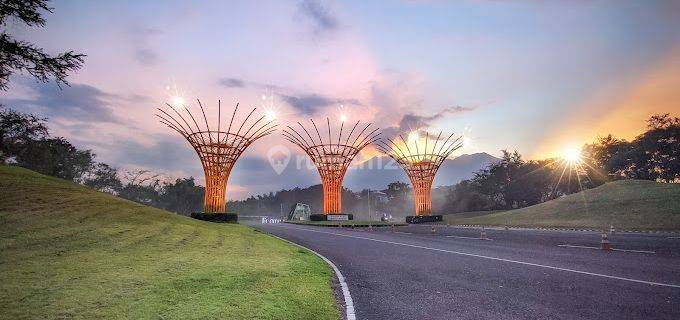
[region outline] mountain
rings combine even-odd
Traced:
[[[397,181],[408,182],[408,178],[404,172],[392,159],[387,156],[376,156],[364,162],[357,166],[352,166],[348,171],[345,177],[344,186],[355,191],[359,191],[366,188],[384,190],[389,183]],[[451,185],[456,184],[462,180],[471,178],[474,172],[479,170],[500,159],[486,153],[476,153],[474,154],[464,154],[452,159],[445,160],[438,172],[434,182],[434,186]]]

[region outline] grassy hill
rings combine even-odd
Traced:
[[[0,166],[0,314],[7,319],[32,318],[117,318],[138,319],[147,318],[170,319],[178,318],[297,319],[340,319],[340,314],[335,304],[331,285],[332,273],[326,264],[313,254],[241,225],[215,224],[194,220],[90,190],[79,185],[16,167]]]
[[[601,186],[540,204],[520,209],[479,215],[452,214],[444,216],[447,223],[462,224],[504,225],[536,227],[572,227],[607,228],[612,224],[618,229],[647,230],[680,230],[680,184],[666,184],[642,180],[625,180],[608,183]]]

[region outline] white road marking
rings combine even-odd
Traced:
[[[616,251],[629,252],[640,253],[644,253],[655,254],[655,252],[653,251],[641,250],[621,249],[613,248],[610,250]],[[570,245],[562,244],[563,245],[558,245],[556,246],[562,247],[577,248],[594,249],[601,250],[601,248],[599,247],[585,246],[574,245]]]
[[[675,236],[673,237],[666,237],[669,239],[680,239],[680,236]]]
[[[448,235],[444,237],[451,238],[469,239],[475,240],[479,240],[492,241],[494,240],[489,238],[483,239],[479,237],[468,237],[462,236]]]
[[[680,288],[680,285],[674,284],[655,282],[629,278],[584,271],[540,264],[521,261],[495,257],[449,250],[404,243],[359,236],[348,235],[296,227],[281,226],[281,227],[302,230],[312,232],[338,236],[378,242],[415,248],[447,253],[479,258],[505,262],[537,267],[574,273],[612,279],[625,281],[665,287]]]
[[[406,234],[413,234],[410,232],[404,232],[396,231],[393,233]]]
[[[346,320],[356,320],[353,302],[349,289],[344,277],[340,271],[337,266],[324,256],[317,252],[301,245],[275,235],[269,234],[272,236],[279,239],[304,249],[310,251],[319,257],[332,267],[338,278],[342,291],[346,306]]]

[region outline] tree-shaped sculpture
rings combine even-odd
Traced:
[[[245,150],[249,146],[256,140],[269,134],[276,130],[277,124],[274,124],[275,119],[269,119],[265,114],[259,117],[255,116],[250,120],[257,108],[252,109],[242,122],[234,121],[238,111],[238,103],[234,109],[226,131],[223,131],[224,127],[221,120],[221,102],[218,100],[218,115],[217,124],[211,129],[201,102],[197,101],[204,119],[205,129],[201,126],[189,109],[183,104],[184,115],[178,111],[179,107],[166,104],[170,109],[170,113],[158,107],[160,113],[156,115],[162,123],[181,134],[195,150],[201,162],[205,175],[206,186],[204,200],[204,211],[208,213],[225,213],[226,191],[228,177],[236,161]]]
[[[333,136],[329,119],[327,117],[328,139],[324,139],[314,121],[310,119],[313,129],[308,129],[299,122],[300,129],[295,129],[290,126],[283,130],[283,134],[286,139],[303,149],[315,164],[320,175],[323,187],[324,203],[324,214],[342,214],[342,182],[347,169],[353,159],[363,148],[377,140],[379,128],[369,130],[371,123],[364,125],[357,121],[352,128],[347,136],[343,138],[344,120],[341,124],[337,137]]]
[[[431,140],[426,132],[424,139],[420,139],[417,132],[412,132],[406,140],[400,135],[394,139],[387,138],[387,142],[381,140],[378,144],[378,148],[397,162],[404,170],[412,183],[414,191],[415,212],[416,216],[426,216],[432,214],[431,195],[432,183],[439,168],[451,153],[462,146],[461,140],[462,136],[451,140],[454,135],[452,134],[445,139],[441,139],[442,132],[435,138]]]

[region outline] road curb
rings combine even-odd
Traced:
[[[353,300],[350,293],[349,289],[344,277],[336,265],[327,258],[319,253],[311,249],[291,241],[269,233],[267,233],[271,236],[283,241],[304,249],[309,251],[313,253],[327,263],[333,270],[340,284],[345,302],[346,307],[345,314],[346,315],[345,319],[350,320],[356,320],[356,316],[354,311],[354,307]]]

